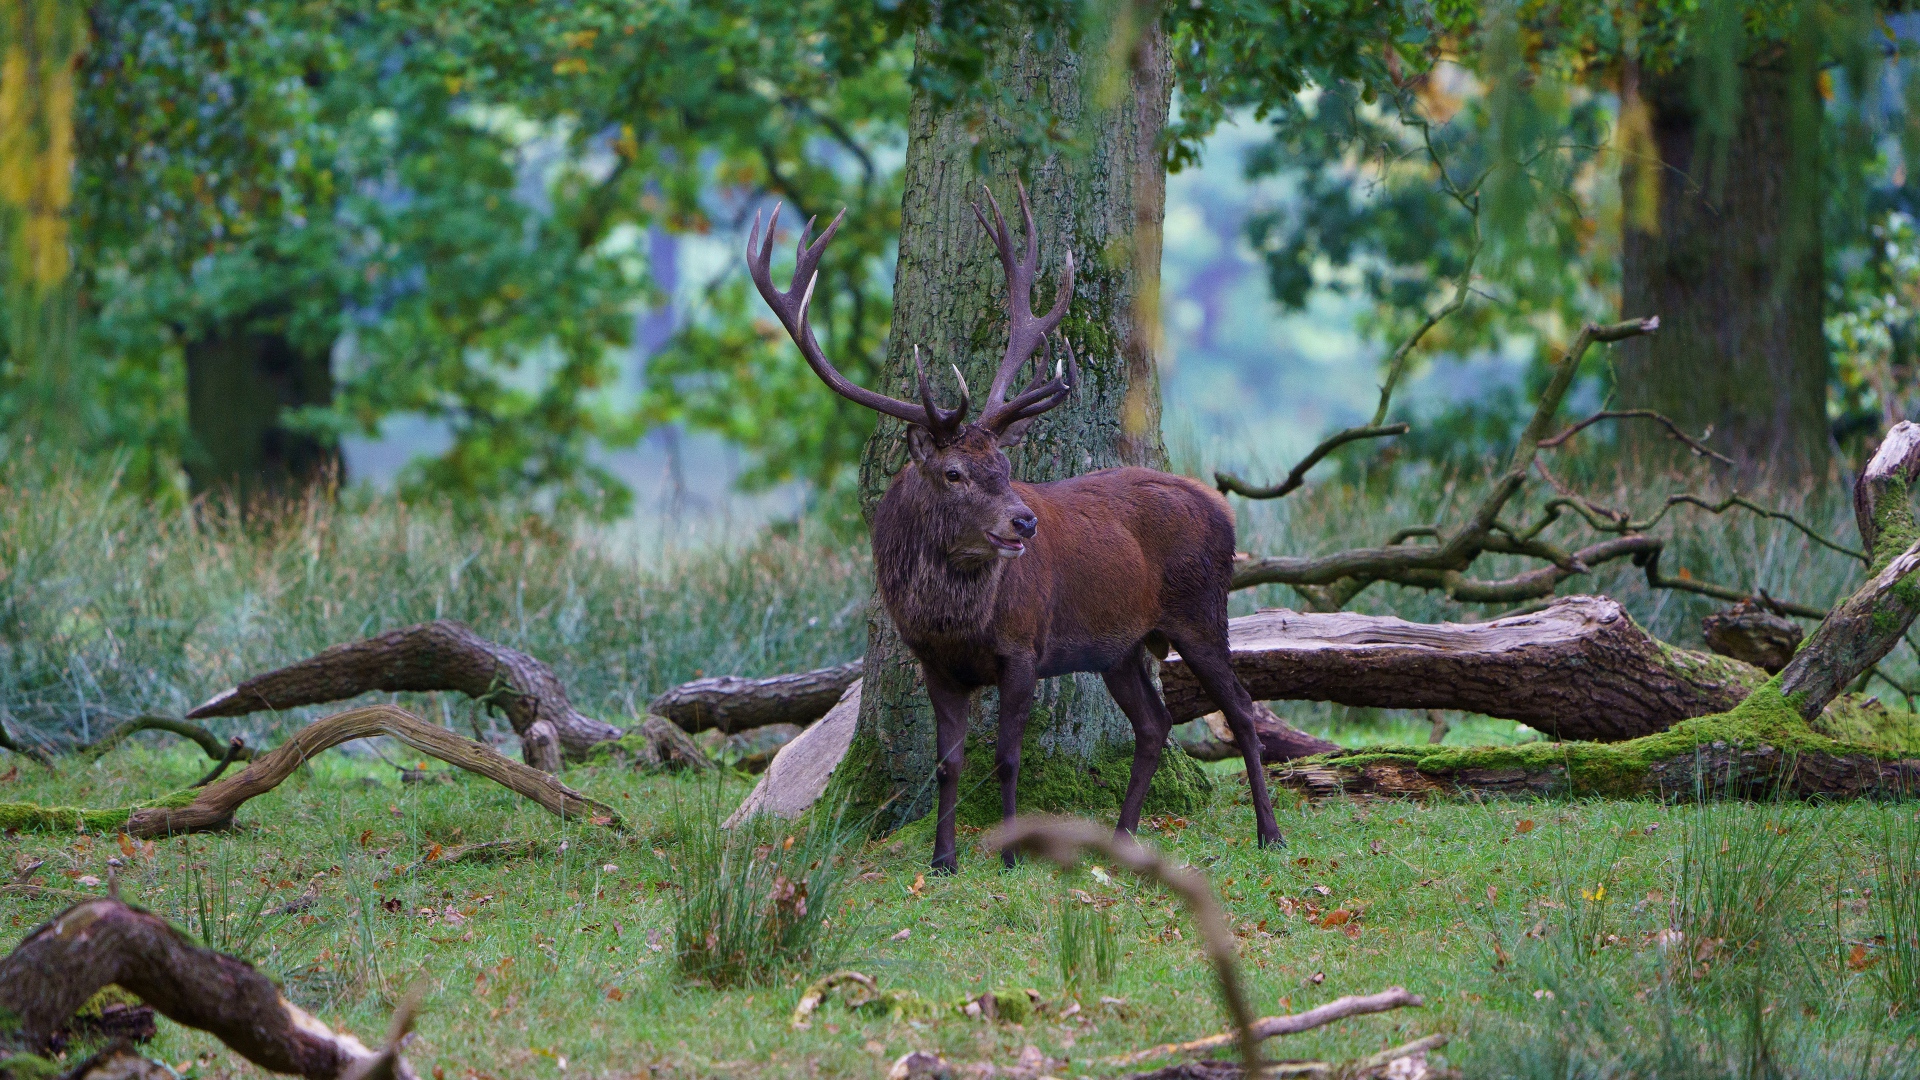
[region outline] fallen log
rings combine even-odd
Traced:
[[[1871,560],[1869,580],[1828,615],[1783,670],[1726,711],[1681,721],[1661,732],[1614,744],[1570,743],[1473,748],[1405,747],[1344,752],[1281,768],[1273,782],[1315,794],[1425,795],[1586,794],[1625,797],[1757,796],[1778,793],[1826,797],[1909,796],[1920,790],[1920,716],[1839,695],[1899,643],[1920,611],[1920,535],[1909,502],[1909,486],[1920,470],[1920,427],[1904,422],[1893,429],[1856,484],[1856,508]]]
[[[1710,614],[1702,620],[1703,637],[1711,651],[1759,667],[1770,675],[1778,672],[1789,663],[1804,637],[1802,628],[1790,619],[1770,611],[1750,599],[1721,611]]]
[[[697,732],[713,728],[729,733],[780,723],[806,725],[826,714],[838,702],[849,685],[861,677],[864,660],[856,660],[833,667],[756,679],[727,676],[701,678],[673,688],[654,698],[648,705],[649,712],[668,718],[688,732]]]
[[[210,1032],[247,1060],[267,1070],[318,1080],[413,1080],[416,1074],[399,1052],[412,1021],[412,1002],[401,1006],[386,1044],[376,1052],[348,1033],[337,1032],[284,1000],[271,981],[242,960],[199,946],[162,919],[111,897],[77,903],[32,932],[0,964],[0,1008],[7,1010],[8,1035],[30,1053],[46,1053],[74,1013],[104,986],[118,985],[176,1023]]]
[[[1235,671],[1256,700],[1314,700],[1357,706],[1465,711],[1518,721],[1559,738],[1617,740],[1657,732],[1679,720],[1727,710],[1764,681],[1767,673],[1742,661],[1670,646],[1646,635],[1614,600],[1603,597],[1563,597],[1540,611],[1481,623],[1431,624],[1344,612],[1307,614],[1277,608],[1230,620],[1229,637]],[[754,726],[779,722],[808,723],[826,711],[817,704],[828,687],[849,685],[859,674],[858,663],[770,679],[709,678],[669,691],[649,707],[685,726]],[[1176,724],[1204,716],[1216,708],[1175,652],[1160,669],[1165,700]],[[1335,745],[1304,734],[1267,711],[1258,724],[1265,760],[1275,762],[1331,751]],[[805,695],[786,688],[807,686]]]
[[[0,827],[21,830],[70,830],[78,826],[98,831],[119,829],[141,839],[223,828],[230,825],[238,806],[268,792],[289,777],[301,763],[334,746],[360,738],[387,735],[423,753],[495,781],[560,816],[618,828],[622,823],[617,811],[566,786],[547,773],[505,757],[487,746],[464,738],[391,705],[371,705],[330,716],[310,724],[239,773],[200,787],[172,793],[134,807],[95,809],[15,803],[0,804]]]
[[[1616,601],[1601,596],[1563,597],[1540,611],[1481,623],[1419,624],[1392,617],[1337,612],[1306,614],[1276,608],[1229,621],[1234,670],[1256,700],[1326,700],[1352,706],[1456,710],[1515,720],[1559,738],[1618,740],[1662,731],[1677,721],[1730,709],[1767,678],[1764,672],[1742,662],[1665,645],[1642,632]],[[1170,712],[1178,723],[1211,712],[1214,707],[1175,653],[1162,666],[1161,681]]]
[[[1474,624],[1418,624],[1395,618],[1344,613],[1306,614],[1274,609],[1229,621],[1229,637],[1235,671],[1256,699],[1329,700],[1348,705],[1461,710],[1514,719],[1564,738],[1623,739],[1665,730],[1677,721],[1731,709],[1767,678],[1763,671],[1738,661],[1668,646],[1647,636],[1611,598],[1566,597],[1538,612]],[[856,680],[829,717],[850,709],[830,733],[796,739],[781,751],[731,821],[762,810],[791,818],[817,800],[851,743],[858,696]],[[1255,719],[1264,761],[1271,764],[1340,751],[1338,745],[1297,730],[1263,707]],[[1176,653],[1160,669],[1165,699],[1176,724],[1202,717],[1215,708]],[[1231,746],[1218,732],[1212,741]]]
[[[582,760],[594,745],[622,737],[623,729],[578,713],[551,667],[525,653],[490,642],[459,623],[440,620],[388,632],[366,640],[333,646],[305,660],[256,676],[218,694],[188,713],[187,720],[232,716],[345,700],[371,691],[394,692],[458,691],[505,715],[523,742],[523,756],[528,764],[552,773],[560,767],[559,755]],[[529,730],[543,721],[552,726],[529,736]]]

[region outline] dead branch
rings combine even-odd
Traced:
[[[702,678],[674,687],[650,701],[648,711],[667,718],[689,733],[715,728],[728,733],[779,723],[807,725],[832,709],[850,684],[861,677],[864,660],[856,660],[833,667],[756,679],[727,676]]]
[[[1294,466],[1280,483],[1265,487],[1255,487],[1231,473],[1215,472],[1216,485],[1223,494],[1236,493],[1248,498],[1267,499],[1283,497],[1302,486],[1308,472],[1336,449],[1355,441],[1398,436],[1411,430],[1407,423],[1386,423],[1392,393],[1403,373],[1411,351],[1426,334],[1442,321],[1463,307],[1471,292],[1472,271],[1479,252],[1477,237],[1451,300],[1426,318],[1389,358],[1387,377],[1381,386],[1376,411],[1368,424],[1346,429],[1326,438]]]
[[[219,778],[234,761],[238,760],[241,754],[247,749],[243,738],[236,736],[229,741],[226,754],[215,764],[211,770],[189,786],[193,788],[203,788]]]
[[[1702,621],[1703,636],[1713,652],[1757,666],[1771,674],[1779,672],[1791,659],[1804,636],[1799,625],[1748,600],[1707,616]]]
[[[1078,864],[1084,851],[1093,850],[1148,881],[1159,884],[1179,897],[1192,915],[1236,1031],[1241,1061],[1250,1074],[1258,1071],[1262,1064],[1253,1018],[1237,978],[1235,940],[1206,879],[1193,869],[1174,865],[1149,846],[1098,823],[1081,819],[1033,815],[1017,817],[994,828],[981,840],[988,852],[1008,850],[1033,854],[1068,870]]]
[[[1656,422],[1668,430],[1670,438],[1683,444],[1697,457],[1705,457],[1729,466],[1734,464],[1733,460],[1713,450],[1685,432],[1673,420],[1653,410],[1632,409],[1628,410],[1607,410],[1595,413],[1569,427],[1557,435],[1540,441],[1541,448],[1557,448],[1580,431],[1598,422],[1631,419],[1644,419]]]
[[[235,810],[246,801],[269,792],[305,762],[325,750],[345,742],[382,735],[392,737],[414,749],[494,781],[535,802],[559,816],[619,827],[621,818],[612,807],[588,798],[556,780],[549,774],[507,758],[488,747],[423,720],[395,706],[380,704],[350,710],[311,723],[241,772],[199,789],[190,803],[180,807],[154,806],[135,810],[127,820],[126,831],[135,837],[146,838],[221,828],[230,824]]]
[[[1658,330],[1657,317],[1603,326],[1590,324],[1584,327],[1557,367],[1530,422],[1523,431],[1508,466],[1474,510],[1468,521],[1450,535],[1439,535],[1437,545],[1412,546],[1401,544],[1350,550],[1317,557],[1272,557],[1249,560],[1235,569],[1234,588],[1271,583],[1330,587],[1349,579],[1364,584],[1383,580],[1394,581],[1411,571],[1464,573],[1484,550],[1507,504],[1521,490],[1538,454],[1539,445],[1588,348],[1595,342],[1614,342]]]
[[[1892,559],[1874,579],[1839,606],[1818,628],[1780,674],[1780,690],[1805,720],[1812,722],[1852,683],[1892,650],[1920,612],[1920,594],[1907,579],[1920,565],[1920,541]]]
[[[1256,700],[1321,700],[1356,706],[1458,710],[1516,720],[1562,738],[1617,740],[1661,731],[1680,720],[1731,709],[1766,678],[1760,670],[1732,660],[1665,646],[1645,634],[1616,602],[1606,597],[1563,597],[1540,611],[1479,623],[1420,624],[1395,618],[1344,613],[1301,614],[1277,608],[1230,620],[1229,635],[1235,672]],[[1176,653],[1162,666],[1162,684],[1169,710],[1178,723],[1213,710],[1211,703]]]
[[[556,772],[560,761],[544,747],[554,744],[570,758],[583,759],[592,745],[620,738],[623,730],[575,711],[562,684],[548,665],[519,651],[489,642],[458,622],[441,620],[385,633],[367,640],[334,646],[305,660],[252,678],[218,694],[187,714],[189,719],[230,716],[345,700],[371,691],[395,692],[457,691],[502,712],[523,739],[523,754],[530,765]],[[528,743],[528,730],[543,720],[551,725],[552,743],[537,737]]]
[[[1315,557],[1249,557],[1236,563],[1232,588],[1284,583],[1298,591],[1317,612],[1337,611],[1377,581],[1441,591],[1461,602],[1509,604],[1551,596],[1561,583],[1607,561],[1630,556],[1645,572],[1651,588],[1687,592],[1734,602],[1758,598],[1777,613],[1822,619],[1826,611],[1696,579],[1684,573],[1670,577],[1660,573],[1659,560],[1665,542],[1643,534],[1675,507],[1687,504],[1718,515],[1736,507],[1791,525],[1814,542],[1840,553],[1863,558],[1863,554],[1828,539],[1791,514],[1758,504],[1736,493],[1715,502],[1690,493],[1670,496],[1660,510],[1644,522],[1575,494],[1557,479],[1539,458],[1539,451],[1563,445],[1573,434],[1603,419],[1649,419],[1660,423],[1698,455],[1723,459],[1664,416],[1645,410],[1606,411],[1589,417],[1550,437],[1547,433],[1585,353],[1593,342],[1612,342],[1658,330],[1657,317],[1605,326],[1588,325],[1570,346],[1544,391],[1507,467],[1464,524],[1450,533],[1432,525],[1399,530],[1384,547],[1356,549]],[[1540,520],[1524,528],[1502,522],[1501,515],[1535,470],[1561,494],[1547,503]],[[1594,529],[1616,537],[1570,552],[1540,538],[1569,509]],[[1549,565],[1493,581],[1467,577],[1473,562],[1488,553],[1522,555]],[[1408,545],[1415,538],[1433,539],[1432,545]]]
[[[1399,986],[1372,995],[1346,996],[1296,1014],[1262,1018],[1252,1023],[1253,1036],[1259,1040],[1300,1033],[1342,1019],[1388,1011],[1403,1007],[1424,1007],[1424,999]],[[1119,1067],[1131,1066],[1162,1057],[1202,1053],[1231,1045],[1238,1037],[1236,1033],[1225,1033],[1185,1042],[1165,1044],[1105,1059],[1104,1064]]]
[[[217,762],[226,757],[230,749],[230,743],[220,738],[204,727],[179,718],[155,715],[141,715],[124,720],[95,742],[79,752],[91,759],[102,756],[136,733],[149,730],[165,731],[189,739],[198,745],[210,760]],[[243,759],[250,759],[252,755],[242,742]]]
[[[1215,476],[1216,487],[1223,493],[1238,494],[1249,499],[1270,499],[1283,497],[1304,485],[1306,474],[1334,451],[1350,442],[1403,435],[1412,429],[1408,423],[1398,422],[1393,424],[1360,426],[1345,429],[1325,439],[1294,465],[1282,481],[1271,486],[1257,487],[1249,484],[1233,473],[1216,471]]]
[[[1256,734],[1261,747],[1263,762],[1273,763],[1337,751],[1339,744],[1313,736],[1288,724],[1263,703],[1256,701],[1254,709]],[[1237,760],[1242,756],[1222,712],[1216,711],[1203,715],[1205,737],[1199,740],[1180,739],[1179,744],[1185,752],[1201,760]]]
[[[213,1034],[245,1059],[267,1070],[319,1080],[415,1079],[415,1073],[398,1052],[411,1021],[411,1009],[402,1007],[386,1046],[374,1052],[348,1033],[337,1032],[283,1000],[271,981],[243,961],[199,946],[162,919],[112,898],[101,898],[74,905],[31,933],[0,964],[0,1006],[11,1011],[30,1050],[44,1051],[78,1008],[105,986],[117,984],[175,1022]]]
[[[40,749],[18,741],[14,738],[5,721],[4,717],[0,717],[0,748],[24,756],[49,769],[53,767],[52,762],[48,755]]]

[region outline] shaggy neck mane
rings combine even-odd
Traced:
[[[962,537],[963,523],[943,512],[925,480],[911,463],[898,474],[875,513],[873,535],[876,575],[880,591],[897,626],[909,641],[976,637],[989,629],[1004,560],[993,557],[957,565],[950,554]]]

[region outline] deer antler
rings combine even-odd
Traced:
[[[1047,365],[1036,361],[1034,377],[1022,393],[1003,408],[1009,419],[997,438],[1004,447],[1019,443],[1035,417],[1063,402],[1078,383],[1077,360],[1070,340],[1061,335],[1060,340],[1065,354],[1064,361],[1054,359],[1053,338],[1047,339],[1046,358],[1052,362],[1053,379],[1047,380]]]
[[[1075,382],[1059,370],[1052,381],[1032,386],[1012,402],[1006,400],[1006,392],[1020,369],[1061,322],[1071,302],[1074,282],[1074,261],[1070,250],[1064,254],[1061,276],[1053,306],[1044,316],[1035,317],[1031,307],[1031,296],[1039,263],[1037,234],[1024,186],[1016,184],[1026,239],[1024,260],[1016,257],[1010,231],[990,188],[985,191],[994,220],[991,226],[977,202],[973,207],[976,218],[998,253],[1008,279],[1009,338],[1006,352],[994,379],[982,414],[981,425],[1003,437],[1012,425],[1062,403]]]
[[[969,403],[962,383],[963,402],[957,410],[943,410],[935,404],[916,346],[915,358],[921,404],[913,404],[861,388],[844,377],[825,357],[808,323],[808,308],[816,282],[819,258],[844,219],[844,208],[816,241],[811,239],[815,219],[810,219],[797,244],[795,270],[788,290],[781,292],[772,283],[770,269],[773,242],[781,207],[776,203],[763,241],[757,212],[747,245],[747,262],[751,277],[766,303],[772,309],[814,372],[835,392],[857,404],[927,429],[939,437],[950,436],[964,420]]]

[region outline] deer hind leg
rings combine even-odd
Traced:
[[[1173,644],[1211,700],[1224,712],[1237,746],[1241,749],[1245,763],[1256,820],[1256,833],[1259,844],[1284,846],[1285,841],[1277,827],[1266,784],[1252,699],[1233,671],[1224,631],[1222,626],[1219,633],[1198,633],[1173,636]]]
[[[1132,834],[1137,828],[1142,806],[1152,778],[1157,771],[1173,721],[1163,700],[1153,685],[1143,649],[1136,648],[1125,660],[1102,674],[1111,696],[1129,719],[1135,734],[1133,759],[1126,793],[1120,811],[1117,832]]]
[[[936,773],[938,792],[935,847],[932,868],[936,873],[951,874],[958,871],[955,819],[959,779],[964,765],[964,742],[967,726],[968,693],[943,683],[927,672],[926,685],[935,714],[937,759]]]

